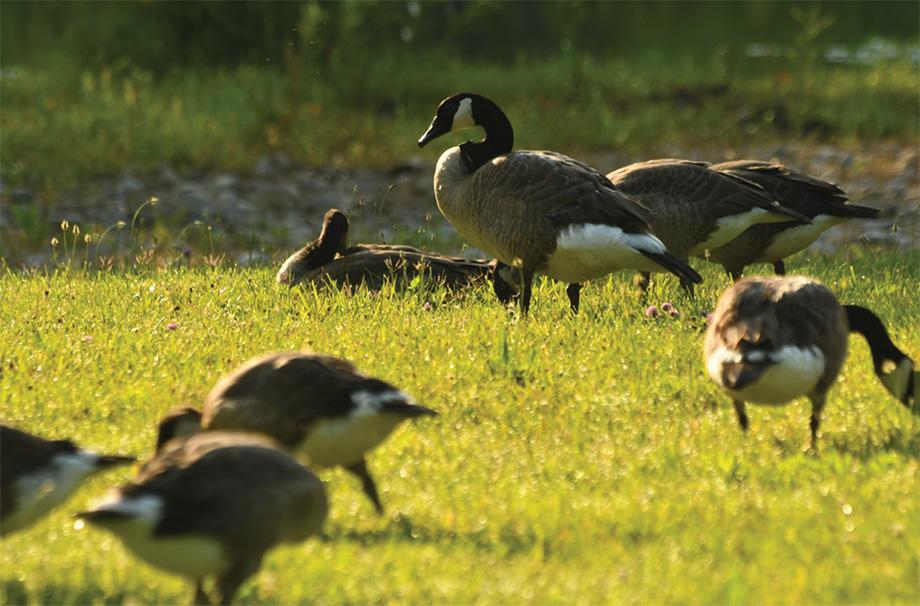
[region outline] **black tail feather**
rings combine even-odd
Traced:
[[[667,251],[659,253],[637,249],[642,255],[650,259],[671,273],[679,277],[685,282],[692,284],[701,283],[703,279],[687,262],[683,261]]]
[[[134,463],[136,461],[136,457],[116,455],[100,455],[100,458],[97,464],[98,468],[101,469]]]

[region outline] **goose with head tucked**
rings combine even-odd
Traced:
[[[67,499],[93,474],[112,467],[129,464],[134,461],[133,457],[114,455],[102,455],[79,448],[71,440],[48,440],[6,425],[0,425],[0,535],[8,535],[28,527]]]
[[[278,282],[284,284],[293,284],[300,280],[304,273],[327,264],[346,250],[349,225],[348,219],[343,212],[337,209],[330,209],[324,216],[322,229],[318,238],[310,242],[287,258],[282,265],[276,276]]]
[[[848,203],[847,194],[837,185],[790,169],[779,163],[748,160],[739,160],[712,165],[714,170],[754,182],[766,190],[784,206],[808,218],[811,223],[785,222],[753,226],[723,245],[710,250],[709,260],[721,264],[734,280],[740,279],[745,266],[755,263],[771,263],[777,275],[785,275],[785,258],[807,248],[823,233],[830,228],[853,219],[872,219],[879,215],[878,209]]]
[[[472,244],[518,271],[522,290],[520,305],[524,314],[529,309],[533,274],[540,273],[569,284],[568,292],[573,309],[578,310],[578,284],[627,268],[655,272],[668,271],[692,284],[702,279],[689,265],[668,252],[664,244],[650,231],[651,212],[637,201],[618,190],[602,173],[579,161],[552,151],[513,151],[513,131],[509,119],[493,101],[476,93],[460,93],[442,100],[430,126],[418,141],[420,148],[448,132],[479,126],[486,132],[484,140],[451,147],[440,156],[434,174],[434,189],[437,205],[444,216]]]
[[[711,378],[732,397],[739,424],[744,431],[749,426],[745,403],[780,405],[799,397],[808,397],[812,404],[810,423],[812,451],[816,448],[819,427],[828,392],[839,374],[847,355],[848,333],[857,332],[866,338],[871,352],[874,370],[887,391],[905,406],[916,412],[916,401],[920,391],[920,376],[911,359],[893,344],[881,320],[870,310],[854,305],[840,305],[831,291],[815,280],[800,275],[776,278],[756,277],[742,279],[726,290],[721,297],[707,331],[704,346],[706,368]]]
[[[328,513],[328,501],[322,482],[309,470],[280,449],[267,437],[238,433],[211,432],[163,441],[154,457],[143,466],[135,479],[117,489],[90,510],[77,514],[79,520],[116,534],[130,551],[153,566],[188,579],[195,585],[195,604],[213,603],[204,584],[213,578],[219,604],[230,604],[242,583],[259,569],[266,553],[279,543],[300,542],[319,532]]]

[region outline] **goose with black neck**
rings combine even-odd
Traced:
[[[440,156],[434,173],[434,191],[439,210],[468,241],[506,264],[519,269],[522,287],[521,308],[525,314],[530,306],[532,279],[537,272],[569,284],[568,292],[573,309],[577,312],[579,284],[622,269],[672,273],[690,284],[703,280],[688,264],[668,252],[664,244],[649,230],[651,212],[631,197],[617,190],[607,177],[582,162],[552,151],[513,151],[513,131],[510,121],[494,102],[479,94],[460,92],[442,101],[429,128],[418,141],[420,147],[449,132],[479,126],[486,132],[484,140],[451,147]]]

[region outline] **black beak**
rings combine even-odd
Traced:
[[[418,146],[421,148],[431,141],[449,132],[451,128],[443,126],[443,120],[439,120],[439,116],[436,116],[427,130],[418,140]]]

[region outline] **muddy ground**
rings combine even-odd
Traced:
[[[121,220],[129,223],[138,207],[153,196],[159,199],[156,206],[143,209],[138,220],[149,226],[155,219],[177,233],[197,220],[211,226],[215,247],[240,263],[273,262],[317,235],[322,216],[331,206],[344,210],[351,219],[355,241],[411,241],[419,245],[435,241],[442,252],[460,252],[464,242],[436,209],[432,192],[433,159],[417,157],[386,170],[302,166],[283,155],[264,157],[248,172],[179,172],[165,165],[147,174],[128,170],[122,174],[97,177],[60,194],[40,196],[27,188],[10,189],[0,185],[0,216],[6,243],[0,242],[0,252],[14,265],[42,263],[49,258],[50,246],[27,250],[23,239],[14,236],[27,227],[16,223],[25,214],[15,210],[30,205],[40,210],[39,220],[47,224],[47,233],[54,235],[62,219],[101,231]],[[826,253],[855,242],[877,243],[902,249],[917,248],[920,213],[920,157],[917,149],[894,144],[876,143],[859,150],[810,145],[793,145],[707,151],[667,148],[658,157],[677,157],[711,161],[745,158],[781,161],[793,168],[839,184],[854,203],[881,208],[880,220],[855,222],[829,230],[813,247]],[[604,172],[644,158],[609,152],[583,158]],[[463,254],[478,256],[478,251],[470,250]],[[171,243],[180,248],[184,240]]]

